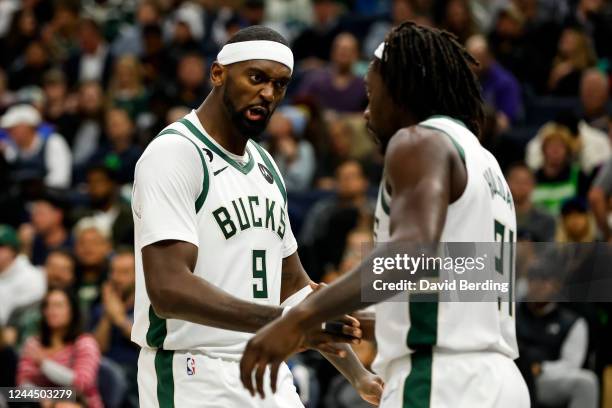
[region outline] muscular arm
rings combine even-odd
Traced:
[[[254,332],[281,314],[281,309],[277,307],[257,304],[239,299],[231,295],[192,273],[197,259],[197,247],[192,244],[181,241],[161,241],[142,248],[143,265],[147,292],[156,314],[163,318],[171,318],[189,321],[200,324],[234,331]]]
[[[408,129],[402,129],[394,137],[389,145],[385,164],[387,180],[392,188],[393,198],[390,205],[390,242],[438,243],[440,239],[449,203],[458,198],[466,187],[467,176],[458,154],[444,135],[434,131],[415,127]],[[301,326],[305,328],[342,313],[347,313],[364,306],[361,301],[362,274],[361,268],[368,268],[372,258],[385,255],[375,250],[368,259],[351,272],[313,296],[289,313],[294,318],[299,320]],[[394,294],[390,291],[384,293],[388,298]]]

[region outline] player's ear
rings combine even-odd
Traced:
[[[213,86],[218,87],[224,84],[227,73],[227,68],[216,61],[214,61],[210,69],[210,79]]]

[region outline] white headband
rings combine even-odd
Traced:
[[[223,65],[227,65],[239,62],[258,59],[275,61],[285,65],[292,71],[294,62],[292,50],[283,44],[274,41],[260,40],[253,40],[226,44],[217,55],[217,61]]]
[[[374,56],[382,60],[385,46],[385,42],[383,41],[376,49],[374,52]]]

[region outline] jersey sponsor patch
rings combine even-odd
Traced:
[[[275,181],[273,181],[273,177],[268,168],[263,165],[264,164],[259,163],[259,168],[265,180],[270,184],[271,184]]]

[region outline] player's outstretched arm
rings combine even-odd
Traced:
[[[353,386],[359,393],[363,399],[378,406],[382,393],[382,379],[372,373],[365,368],[349,345],[341,343],[326,343],[319,347],[315,347]],[[309,286],[315,292],[323,288],[325,284],[316,284],[311,281],[303,267],[297,251],[283,260],[283,266],[281,292],[281,300],[285,301],[308,291],[304,292],[304,287]],[[351,336],[358,334],[360,338],[362,334],[360,327],[340,326],[336,324],[331,327],[339,327],[340,331],[336,334]],[[301,301],[303,296],[295,301]],[[262,395],[264,390],[258,390]],[[352,343],[359,343],[356,339]],[[312,292],[307,296],[312,296]],[[328,323],[327,327],[332,326]]]
[[[440,240],[448,205],[462,193],[467,179],[458,155],[444,135],[437,132],[414,127],[400,130],[389,143],[385,166],[388,180],[394,193],[390,211],[390,234],[392,242],[436,243]],[[249,341],[241,362],[241,376],[244,386],[253,393],[254,387],[251,374],[256,366],[255,382],[258,389],[263,381],[263,368],[271,363],[271,376],[274,383],[278,366],[294,349],[298,333],[334,317],[363,307],[361,300],[361,269],[371,267],[370,259],[380,255],[376,250],[354,270],[307,299],[284,316],[264,328]]]

